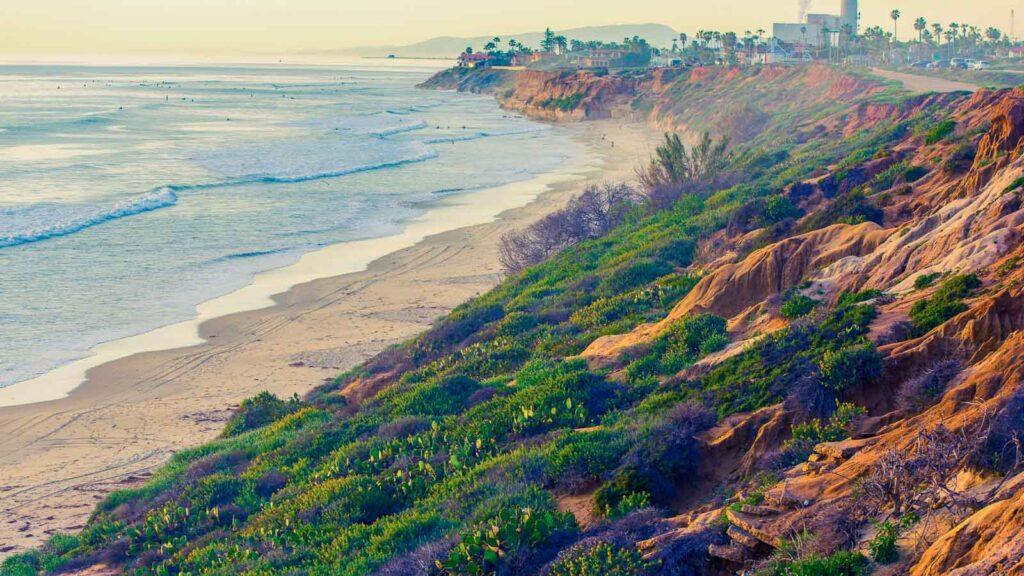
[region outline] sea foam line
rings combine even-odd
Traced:
[[[499,137],[520,135],[540,132],[545,129],[541,129],[531,128],[533,129],[516,130],[500,132],[490,131],[482,131],[466,135],[442,137],[436,137],[423,140],[422,144],[440,144],[471,141],[491,137]]]
[[[403,124],[396,126],[382,129],[371,132],[372,135],[381,138],[402,133],[416,131],[428,128],[427,122],[421,121],[420,122]]]
[[[155,191],[118,202],[106,210],[99,210],[86,217],[75,220],[55,223],[44,227],[0,237],[0,248],[20,245],[72,234],[105,222],[150,211],[174,205],[178,199],[176,192],[172,187],[165,187]]]

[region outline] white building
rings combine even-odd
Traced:
[[[773,26],[773,37],[787,44],[795,45],[818,46],[823,44],[823,28],[820,24],[804,23],[775,23]]]

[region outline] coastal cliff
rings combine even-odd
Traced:
[[[896,98],[889,102],[887,96],[898,93],[899,87],[891,82],[822,65],[794,67],[660,69],[628,75],[613,75],[588,71],[560,71],[481,69],[453,69],[440,72],[420,86],[427,89],[451,90],[494,95],[501,106],[533,118],[552,121],[580,121],[610,118],[642,122],[658,130],[695,134],[705,131],[730,137],[734,143],[760,142],[784,136],[798,141],[812,138],[826,128],[841,124],[847,132],[865,129],[896,116],[908,116],[925,105]]]
[[[509,110],[552,121],[633,120],[664,130],[729,136],[736,148],[715,184],[689,182],[667,203],[649,189],[609,228],[565,247],[441,318],[433,328],[326,384],[300,403],[260,397],[242,407],[219,442],[180,455],[146,487],[114,494],[101,504],[84,532],[47,546],[35,562],[107,564],[145,574],[200,572],[383,574],[578,574],[574,567],[639,576],[658,574],[1024,574],[1024,367],[1024,89],[909,96],[882,80],[823,66],[662,71],[620,77],[578,72],[486,70],[443,72],[423,86],[492,94]],[[572,211],[546,221],[568,227]],[[607,217],[593,202],[584,214]]]

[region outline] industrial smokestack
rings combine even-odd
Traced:
[[[812,0],[798,0],[798,18],[797,22],[804,23],[806,15],[811,5]]]
[[[840,25],[844,28],[848,27],[852,34],[856,35],[858,32],[859,13],[858,0],[842,0],[840,20]]]

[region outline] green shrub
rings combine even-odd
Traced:
[[[643,509],[650,506],[650,496],[645,491],[627,494],[612,508],[604,511],[604,516],[612,519],[616,519],[624,517],[634,511]]]
[[[916,302],[909,313],[910,318],[914,325],[914,335],[920,336],[928,332],[968,309],[961,299],[970,296],[972,292],[982,285],[976,274],[971,274],[954,276],[947,279],[932,297]]]
[[[42,568],[41,554],[37,550],[15,555],[4,560],[0,565],[0,574],[7,576],[37,576]]]
[[[947,138],[954,130],[956,126],[956,122],[950,119],[945,119],[933,127],[928,133],[925,140],[927,145],[933,145]]]
[[[616,295],[649,283],[671,272],[672,268],[668,263],[661,261],[643,260],[629,265],[617,271],[604,281],[598,289],[598,293],[605,295]]]
[[[841,294],[837,302],[837,307],[841,309],[845,308],[848,309],[854,305],[879,298],[885,294],[880,290],[872,289],[856,293],[845,292]]]
[[[649,353],[629,366],[626,371],[632,381],[636,381],[645,376],[660,374],[664,375],[676,373],[704,356],[722,349],[729,344],[725,319],[712,314],[688,315],[672,325],[664,336],[658,339]]]
[[[875,561],[881,564],[890,564],[898,560],[897,542],[899,535],[899,526],[887,520],[881,524],[877,526],[877,531],[875,537],[867,544],[872,557]]]
[[[281,400],[272,393],[264,391],[254,397],[244,400],[235,414],[228,423],[221,435],[226,438],[239,435],[244,432],[268,425],[299,409],[301,405],[297,395],[287,401]]]
[[[926,167],[914,165],[907,168],[903,175],[905,181],[909,183],[915,182],[927,175],[929,171]]]
[[[624,548],[605,543],[600,543],[591,547],[580,550],[574,549],[551,565],[545,573],[549,576],[642,576],[651,573],[658,565],[654,562],[646,562],[635,548]]]
[[[576,109],[582,102],[585,96],[586,95],[577,93],[563,98],[554,98],[546,100],[541,103],[541,108],[553,109],[557,109],[564,112],[568,112]]]
[[[695,241],[689,238],[679,238],[671,241],[658,249],[658,258],[675,266],[682,267],[689,266],[692,262],[693,257],[696,251],[697,245]]]
[[[575,520],[571,514],[542,511],[535,512],[529,509],[505,509],[491,519],[475,527],[472,531],[462,534],[459,542],[444,561],[437,561],[436,565],[444,574],[477,576],[495,573],[503,560],[523,547],[534,547],[542,544],[556,532],[577,530]]]
[[[628,467],[621,471],[610,481],[602,485],[592,496],[592,503],[594,511],[603,516],[608,516],[618,509],[621,503],[628,498],[635,498],[639,494],[649,494],[650,487],[635,467]]]
[[[882,223],[885,213],[872,203],[864,194],[863,190],[858,188],[834,199],[831,204],[808,217],[801,225],[799,231],[806,232],[827,227],[834,224],[858,224],[866,222]]]
[[[819,419],[815,418],[792,427],[792,438],[785,443],[785,448],[796,451],[798,459],[804,459],[811,451],[815,445],[825,442],[836,442],[849,437],[850,429],[853,422],[867,413],[865,408],[848,403],[841,403],[826,424]]]
[[[795,291],[784,301],[780,309],[781,314],[785,319],[793,320],[807,315],[813,310],[817,303],[817,301]]]
[[[789,218],[794,218],[800,215],[800,210],[790,199],[783,195],[779,194],[775,194],[765,198],[763,212],[764,222],[767,226]]]
[[[858,553],[846,551],[841,551],[824,558],[813,556],[793,562],[784,573],[787,576],[860,576],[865,574],[868,561],[864,556]]]
[[[513,311],[505,316],[502,320],[497,323],[496,328],[496,333],[503,336],[514,337],[522,335],[530,331],[537,325],[537,321],[533,316],[521,311]]]
[[[1024,176],[1021,176],[1013,181],[1013,182],[1004,189],[1004,193],[1012,192],[1019,189],[1024,186]]]
[[[873,343],[868,342],[846,346],[836,350],[825,351],[818,362],[818,366],[821,372],[823,386],[837,392],[841,392],[860,383],[872,380],[880,376],[882,372],[882,358]]]
[[[606,430],[599,430],[588,432],[570,432],[553,443],[547,458],[546,474],[556,486],[561,486],[571,489],[595,480],[616,467],[626,449],[625,438],[618,432]]]
[[[465,409],[470,396],[480,388],[479,382],[466,376],[458,375],[414,385],[412,389],[400,392],[396,389],[382,394],[381,399],[392,407],[392,417],[411,416],[437,417],[455,413]]]
[[[941,273],[929,273],[927,274],[922,274],[915,278],[914,284],[914,288],[918,290],[925,289],[932,286],[937,279],[941,277]]]

